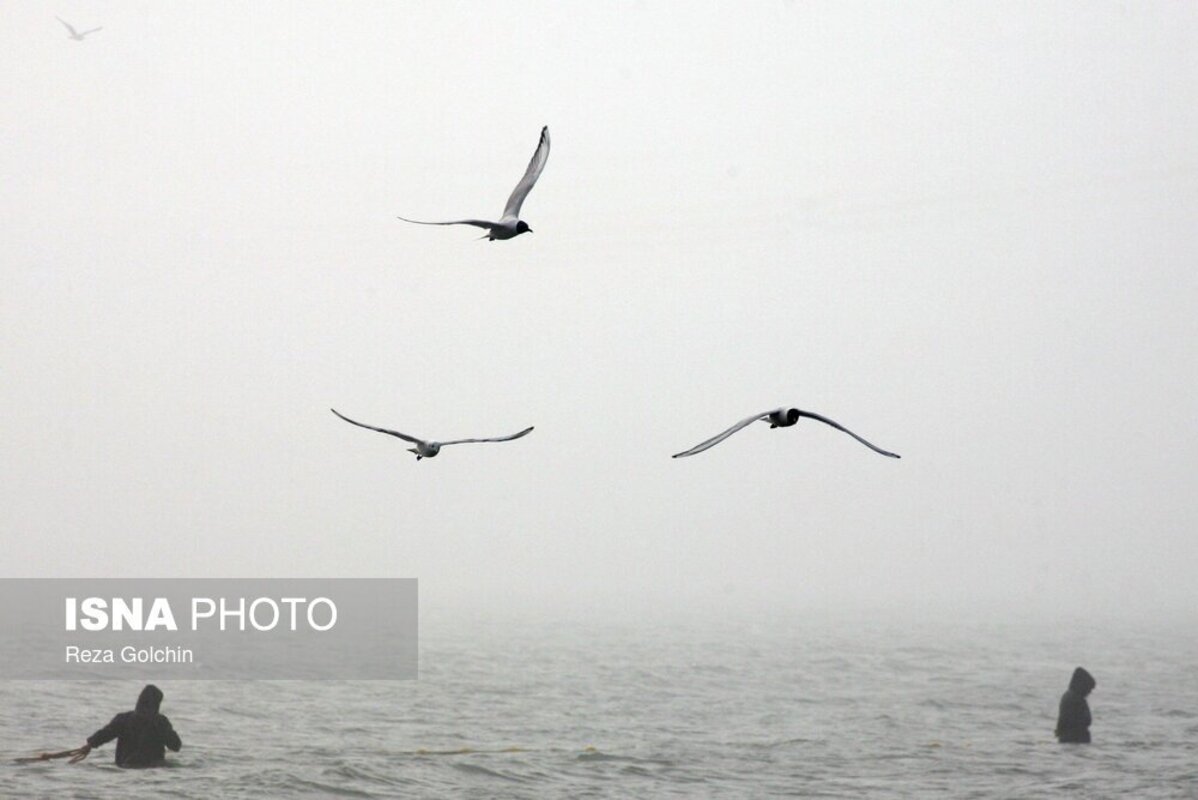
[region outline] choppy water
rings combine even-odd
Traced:
[[[404,682],[164,682],[166,712],[185,742],[171,769],[124,771],[111,766],[112,744],[80,764],[11,765],[10,757],[75,746],[117,711],[132,707],[140,682],[4,682],[0,692],[0,796],[25,798],[524,797],[1021,797],[1198,798],[1198,626],[887,623],[843,619],[838,622],[781,619],[627,624],[472,621],[424,626],[420,680]],[[1078,663],[1095,673],[1093,746],[1060,746],[1051,738],[1057,700]]]

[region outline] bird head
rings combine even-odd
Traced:
[[[792,409],[780,409],[770,413],[768,419],[772,428],[779,427],[788,427],[796,424],[800,416],[798,409],[790,408]]]
[[[517,222],[516,231],[517,235],[527,232],[533,232],[527,223],[521,220]]]

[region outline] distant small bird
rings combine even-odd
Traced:
[[[800,417],[813,418],[842,431],[881,455],[894,458],[902,458],[897,454],[882,450],[851,431],[830,419],[815,413],[792,408],[780,408],[772,411],[760,413],[746,418],[719,434],[685,451],[672,455],[673,458],[689,456],[702,452],[721,442],[736,432],[757,421],[769,422],[771,428],[795,426]]]
[[[427,441],[396,431],[367,425],[348,418],[333,409],[329,409],[337,416],[347,422],[360,427],[394,436],[417,446],[407,449],[416,455],[417,460],[435,457],[444,446],[463,443],[499,442],[513,440],[524,436],[533,430],[531,426],[515,434],[503,437],[474,439],[466,439],[443,442]]]
[[[78,32],[75,28],[64,20],[58,17],[54,17],[67,29],[70,38],[76,41],[83,41],[85,37],[95,32],[102,30],[102,26],[82,32]]]
[[[498,239],[505,240],[526,232],[533,232],[527,223],[518,218],[522,204],[538,179],[546,164],[550,146],[549,128],[545,125],[541,132],[539,143],[524,175],[509,197],[501,219],[497,222],[474,219],[440,222],[424,222],[401,217],[399,219],[412,223],[430,225],[454,225],[463,224],[488,229],[488,234],[483,237],[491,241]]]

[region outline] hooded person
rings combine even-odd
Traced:
[[[1074,670],[1068,689],[1060,698],[1059,713],[1055,734],[1061,743],[1090,743],[1091,739],[1089,729],[1092,720],[1090,711],[1086,698],[1096,686],[1096,682],[1092,675],[1081,666]]]
[[[141,692],[134,710],[117,714],[110,722],[87,739],[86,745],[80,748],[72,763],[86,757],[91,750],[116,738],[115,764],[121,767],[146,767],[163,765],[165,758],[165,748],[178,752],[181,747],[181,741],[167,717],[158,712],[164,695],[155,685],[146,685]]]

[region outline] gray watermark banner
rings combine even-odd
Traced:
[[[0,679],[329,679],[411,679],[417,677],[418,600],[416,579],[0,579]]]

